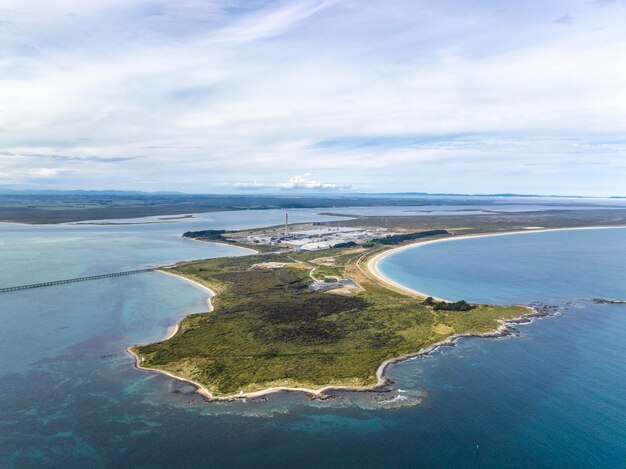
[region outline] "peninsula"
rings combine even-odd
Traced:
[[[529,308],[522,306],[469,305],[464,302],[450,303],[433,300],[392,284],[379,276],[369,264],[384,252],[420,238],[440,238],[450,235],[445,230],[388,236],[361,244],[347,243],[321,250],[284,249],[278,252],[257,253],[252,255],[181,263],[162,270],[200,284],[214,292],[211,311],[186,317],[179,324],[174,334],[159,343],[132,346],[129,350],[136,358],[137,367],[161,372],[193,383],[207,399],[227,399],[255,396],[281,390],[299,390],[321,398],[327,390],[338,388],[360,390],[372,389],[385,384],[384,369],[388,363],[420,354],[460,336],[502,334],[507,322],[533,313]],[[241,232],[226,236],[241,238]]]

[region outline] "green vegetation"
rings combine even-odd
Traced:
[[[315,267],[314,276],[317,278],[323,278],[326,276],[334,277],[335,276],[342,276],[342,272],[340,268],[332,266],[321,265]]]
[[[449,235],[450,233],[445,230],[431,230],[429,231],[423,231],[419,232],[402,234],[389,236],[387,237],[374,239],[373,241],[384,245],[397,245],[407,241],[419,239],[423,238],[444,235]]]
[[[356,242],[352,241],[347,241],[349,242],[340,243],[333,246],[336,249],[348,248],[352,247],[356,247],[358,246]]]
[[[422,303],[425,305],[430,306],[436,311],[469,311],[475,308],[474,306],[468,303],[464,299],[456,302],[436,301],[431,297],[429,297]]]
[[[200,240],[215,241],[219,240],[222,241],[226,240],[223,235],[226,233],[226,230],[204,230],[200,231],[188,231],[183,234],[183,237],[187,238],[191,238]]]
[[[312,252],[267,254],[184,263],[167,270],[205,284],[215,291],[214,312],[191,315],[181,322],[179,332],[168,340],[153,344],[133,347],[133,351],[143,359],[142,366],[163,370],[200,383],[217,397],[281,386],[317,388],[327,385],[371,386],[377,382],[376,370],[383,361],[415,352],[452,334],[482,333],[496,329],[499,319],[516,317],[528,311],[521,307],[477,306],[470,311],[436,311],[419,299],[390,290],[363,266],[367,256],[378,251],[355,248]],[[325,293],[309,289],[310,269],[319,269],[320,280],[331,270],[360,283],[364,291],[354,294]],[[286,263],[284,268],[255,268],[251,266],[271,262]],[[319,266],[315,259],[334,257],[335,266]]]

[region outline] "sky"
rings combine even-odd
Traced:
[[[299,0],[277,1],[253,0],[0,0],[0,188],[177,191],[197,193],[314,192],[378,192],[511,193],[603,196],[626,195],[626,0],[511,1],[477,0]]]

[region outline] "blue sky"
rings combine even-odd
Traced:
[[[160,1],[140,0],[82,1],[0,0],[0,188],[176,190],[190,192],[308,191],[514,193],[626,195],[626,2],[622,0],[546,1],[464,1],[292,0],[288,1],[198,0]]]

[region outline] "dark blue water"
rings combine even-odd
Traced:
[[[327,401],[311,401],[299,394],[279,393],[265,401],[207,404],[195,395],[192,387],[160,375],[135,370],[123,349],[131,343],[158,340],[179,317],[205,308],[205,293],[177,279],[154,273],[0,296],[0,467],[376,467],[623,467],[626,456],[625,344],[626,306],[593,304],[584,299],[591,295],[625,297],[623,256],[626,251],[626,230],[617,235],[607,230],[592,232],[560,232],[560,241],[542,246],[544,235],[522,235],[516,247],[499,250],[504,238],[490,238],[481,248],[484,254],[496,249],[500,254],[485,258],[469,279],[460,274],[467,257],[441,252],[436,256],[443,271],[460,280],[439,291],[438,296],[454,297],[467,284],[476,297],[502,301],[501,292],[490,292],[493,267],[503,276],[529,273],[515,278],[516,285],[534,284],[534,275],[553,267],[552,246],[569,243],[568,261],[594,249],[593,258],[611,272],[595,283],[606,287],[577,291],[587,270],[556,269],[554,275],[510,299],[516,301],[554,299],[567,308],[560,316],[521,326],[521,337],[492,340],[469,339],[426,358],[391,366],[388,373],[396,382],[392,396],[346,393]],[[29,275],[8,272],[13,249],[20,249],[35,262],[43,258],[62,273],[94,271],[93,259],[114,258],[106,268],[142,266],[181,255],[204,257],[228,254],[209,244],[188,243],[164,228],[91,228],[79,234],[96,247],[91,254],[80,251],[72,261],[84,266],[64,266],[56,249],[73,249],[67,237],[78,236],[69,227],[37,229],[2,225],[1,241],[2,281],[52,278],[45,260],[33,266]],[[472,240],[438,244],[407,253],[419,266],[422,254],[458,243],[463,254],[462,244]],[[30,234],[38,238],[30,251],[22,249]],[[254,223],[269,223],[254,213]],[[426,289],[416,276],[414,288]]]

